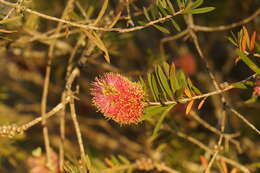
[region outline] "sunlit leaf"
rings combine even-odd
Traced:
[[[220,159],[220,163],[223,173],[228,173],[228,170],[226,162],[222,159]]]
[[[109,28],[113,28],[116,23],[118,22],[121,16],[121,12],[119,12],[113,19],[111,23],[108,27]]]
[[[126,164],[130,164],[130,162],[125,156],[119,155],[118,156],[118,157],[122,163]]]
[[[233,168],[230,173],[237,173],[237,168]]]
[[[202,99],[198,105],[198,110],[200,110],[204,104],[207,98],[208,97],[206,97]]]
[[[104,0],[104,2],[100,11],[96,19],[93,23],[93,25],[96,25],[101,19],[105,13],[106,10],[108,6],[108,0]]]
[[[250,51],[253,52],[254,50],[255,42],[256,36],[256,32],[255,30],[251,37],[250,42]]]
[[[246,40],[246,44],[249,48],[250,46],[250,40],[248,39],[250,39],[247,28],[244,26],[242,28],[243,32],[243,36],[244,34]]]
[[[192,107],[194,103],[194,100],[191,100],[187,105],[185,113],[186,113],[186,115],[190,113],[188,112],[190,112]]]
[[[185,88],[184,91],[185,95],[189,98],[192,98],[192,95],[189,89]]]
[[[243,35],[242,39],[241,48],[244,53],[246,50],[246,44],[247,36],[245,35]]]

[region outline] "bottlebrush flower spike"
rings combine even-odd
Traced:
[[[137,123],[142,115],[144,106],[144,96],[145,94],[140,84],[132,82],[128,79],[118,74],[111,73],[107,73],[102,76],[98,78],[96,78],[92,85],[91,94],[93,97],[92,101],[99,111],[104,114],[104,116],[117,122],[121,124]]]

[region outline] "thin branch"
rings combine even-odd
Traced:
[[[214,27],[210,27],[204,26],[194,25],[194,27],[193,27],[195,31],[209,32],[218,31],[222,31],[231,29],[245,24],[251,21],[255,18],[260,14],[260,8],[257,9],[259,10],[257,10],[250,16],[249,17],[242,20],[238,22],[227,25],[223,25]]]
[[[39,116],[39,117],[24,124],[20,125],[15,125],[17,124],[11,125],[6,125],[0,126],[0,137],[6,137],[13,138],[15,136],[21,134],[19,133],[23,133],[28,130],[32,127],[41,122],[42,122],[43,117]],[[70,97],[66,97],[65,101],[61,103],[60,103],[56,106],[50,111],[47,113],[46,113],[44,118],[47,119],[51,117],[64,108],[66,104],[70,101]]]
[[[241,114],[233,108],[229,106],[226,107],[235,115],[239,118],[253,130],[259,135],[260,135],[260,130],[259,130],[251,123]]]
[[[77,27],[84,29],[100,31],[106,31],[106,32],[110,31],[114,31],[123,33],[126,32],[130,32],[144,29],[157,23],[166,21],[173,17],[177,15],[182,14],[183,10],[181,10],[171,15],[168,15],[164,17],[149,22],[142,26],[138,26],[130,28],[108,28],[98,27],[91,25],[86,25],[73,22],[67,20],[61,19],[51,16],[38,12],[24,6],[19,6],[14,3],[11,3],[4,0],[0,0],[0,3],[4,4],[8,6],[13,7],[22,11],[28,12],[29,13],[34,14],[40,17],[50,20],[67,24],[72,26]]]
[[[198,140],[181,132],[177,132],[173,130],[168,126],[165,125],[163,128],[163,129],[172,133],[198,146],[199,147],[212,155],[215,153],[214,150],[211,149],[207,146]],[[219,155],[216,156],[217,159],[222,159],[227,163],[228,163],[233,166],[239,169],[243,172],[246,173],[250,173],[250,171],[244,166],[233,160],[219,154]]]
[[[222,134],[221,131],[220,131],[216,128],[211,125],[210,124],[199,117],[196,112],[192,111],[190,113],[192,118],[194,119],[203,126],[212,132],[216,134],[220,135]],[[225,134],[227,133],[224,134],[223,135],[226,140],[232,142],[236,147],[241,154],[242,150],[240,146],[240,143],[232,138],[239,136],[239,133],[231,134]]]

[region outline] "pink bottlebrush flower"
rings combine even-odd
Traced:
[[[259,80],[257,81],[256,82],[256,87],[255,85],[254,90],[253,94],[257,96],[260,96],[260,80]]]
[[[101,77],[95,79],[95,82],[93,82],[93,86],[91,90],[91,94],[93,97],[92,101],[99,111],[103,113],[105,117],[113,120],[121,124],[137,123],[142,115],[144,106],[144,96],[145,94],[140,84],[132,82],[128,79],[118,74],[110,73],[106,73]]]
[[[259,96],[260,96],[260,86],[255,86],[254,89],[254,95]]]

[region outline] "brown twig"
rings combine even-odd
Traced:
[[[158,23],[166,21],[173,17],[177,15],[182,14],[183,10],[181,10],[171,15],[168,15],[158,19],[149,22],[142,26],[138,26],[130,28],[108,28],[98,27],[91,25],[86,25],[69,21],[67,20],[61,19],[51,16],[38,12],[24,6],[19,6],[13,3],[8,2],[4,0],[0,0],[0,3],[4,4],[8,6],[16,8],[22,11],[28,12],[29,13],[34,14],[40,17],[50,20],[54,21],[59,22],[84,29],[100,31],[107,31],[105,32],[111,31],[122,32],[120,33],[130,32],[134,31],[141,30],[148,27]]]
[[[204,26],[194,25],[194,27],[193,27],[195,31],[207,32],[220,31],[228,30],[242,25],[247,23],[251,21],[257,17],[260,13],[260,8],[258,8],[252,15],[247,18],[244,19],[238,22],[227,25],[223,25],[214,27],[210,27]]]
[[[228,105],[227,104],[227,108],[235,115],[240,119],[253,130],[259,135],[260,135],[260,130],[259,130],[251,123],[241,114],[233,108]]]
[[[215,153],[213,149],[211,149],[207,146],[198,140],[179,131],[177,132],[173,130],[168,126],[164,126],[163,129],[172,133],[198,146],[199,147],[212,155]],[[243,172],[246,173],[250,173],[250,171],[244,166],[233,160],[219,154],[220,155],[216,155],[217,160],[218,159],[222,159],[227,163],[239,169]]]

